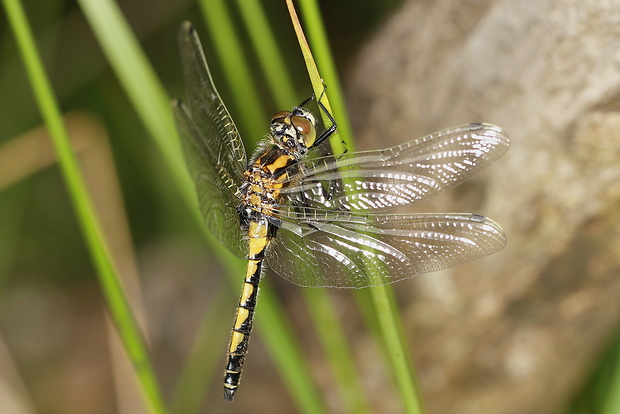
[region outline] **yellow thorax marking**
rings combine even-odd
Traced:
[[[288,161],[292,159],[292,157],[287,155],[283,155],[279,157],[274,161],[274,162],[266,166],[269,171],[273,174],[277,170],[286,166],[288,162]]]
[[[256,194],[252,194],[249,201],[250,203],[250,205],[257,207],[261,204],[262,201],[260,196]]]

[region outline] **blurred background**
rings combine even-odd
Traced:
[[[619,185],[620,171],[620,30],[614,19],[620,18],[620,3],[553,1],[514,6],[498,1],[362,1],[332,0],[319,3],[360,149],[385,147],[461,123],[481,121],[499,124],[513,137],[510,152],[481,176],[417,211],[469,211],[489,215],[503,226],[510,240],[504,252],[482,261],[400,283],[395,292],[428,412],[439,413],[611,413],[613,395],[620,395],[618,372],[620,269]],[[72,141],[136,313],[147,339],[165,399],[172,402],[190,354],[198,348],[216,357],[207,363],[194,408],[174,412],[281,413],[298,411],[259,334],[254,333],[240,393],[232,406],[221,398],[221,376],[227,339],[239,291],[224,280],[225,269],[194,222],[145,126],[103,52],[80,5],[70,1],[23,2],[48,74],[61,106]],[[0,412],[5,413],[146,413],[106,313],[101,290],[6,17],[0,9]],[[124,0],[116,2],[170,98],[185,96],[176,38],[182,20],[192,20],[200,36],[218,88],[235,120],[248,111],[233,96],[219,64],[212,36],[229,36],[210,32],[204,17],[211,5],[205,0],[202,11],[192,1]],[[360,379],[373,412],[404,412],[379,353],[349,292],[332,293],[359,368]],[[347,412],[332,391],[330,374],[300,298],[300,289],[269,275],[329,412]],[[312,93],[284,2],[260,2],[285,57],[296,95],[287,106],[296,105]],[[257,62],[239,11],[244,1],[227,5],[251,69]],[[267,118],[281,108],[269,94],[260,73],[252,71],[260,92],[258,113]],[[257,130],[239,126],[249,152],[268,128]]]

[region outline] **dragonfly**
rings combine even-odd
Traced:
[[[391,283],[423,273],[449,268],[496,252],[504,247],[507,238],[498,223],[478,214],[402,214],[391,210],[423,201],[459,184],[488,166],[507,150],[510,139],[500,127],[482,123],[472,123],[441,131],[388,149],[331,155],[316,154],[316,150],[338,128],[335,120],[317,98],[318,107],[327,114],[332,125],[319,134],[315,116],[305,106],[309,100],[287,111],[278,112],[271,118],[268,135],[248,160],[242,140],[233,120],[213,82],[198,35],[190,23],[185,21],[180,31],[180,47],[187,92],[187,104],[177,99],[172,104],[188,167],[194,181],[205,226],[231,252],[248,261],[228,349],[224,380],[224,399],[232,401],[239,384],[251,332],[259,285],[265,264],[283,278],[298,285],[310,287],[359,288]]]

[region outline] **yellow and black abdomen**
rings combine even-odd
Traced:
[[[248,263],[242,291],[237,309],[228,352],[228,360],[225,373],[224,386],[224,396],[228,401],[232,401],[235,391],[238,386],[251,331],[254,312],[263,262],[266,248],[269,242],[270,225],[265,217],[249,222],[248,232],[249,242],[249,252]]]
[[[226,400],[231,401],[239,384],[252,326],[263,262],[267,248],[277,229],[267,218],[273,214],[273,207],[280,202],[279,191],[281,187],[276,181],[285,174],[284,169],[295,162],[295,159],[277,147],[274,147],[257,157],[245,174],[245,182],[240,189],[241,193],[241,203],[239,210],[241,222],[247,232],[248,240],[248,265],[231,335],[224,381],[224,396]]]

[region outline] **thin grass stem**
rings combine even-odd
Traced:
[[[149,358],[147,349],[124,293],[92,203],[88,195],[84,181],[62,120],[61,112],[44,69],[23,9],[18,0],[3,0],[8,19],[15,35],[40,111],[48,127],[53,144],[58,155],[61,172],[64,179],[83,234],[92,259],[94,263],[109,310],[128,355],[134,366],[147,408],[152,413],[162,414],[166,412],[160,390]]]

